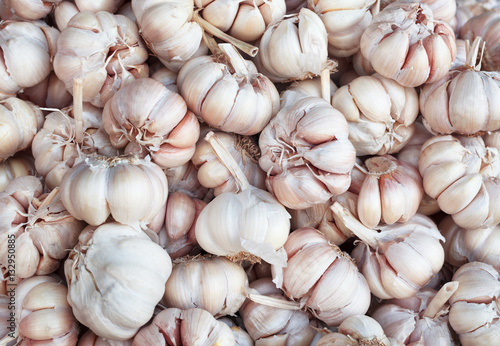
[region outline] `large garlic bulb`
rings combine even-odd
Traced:
[[[149,237],[139,229],[116,223],[108,223],[96,228],[89,226],[81,233],[78,244],[71,252],[65,263],[64,269],[68,287],[68,301],[77,319],[99,336],[115,340],[126,340],[134,336],[140,328],[150,320],[153,315],[155,307],[163,295],[165,283],[170,275],[172,269],[170,257],[160,246],[151,241]]]
[[[337,65],[332,61],[328,60],[328,45],[326,29],[319,16],[310,10],[303,8],[299,13],[290,16],[272,25],[268,26],[261,39],[259,45],[259,52],[255,59],[258,70],[265,75],[273,82],[283,82],[293,80],[305,79],[320,75],[322,70],[326,68],[331,69]]]
[[[358,220],[354,218],[347,208],[336,202],[332,207],[333,211],[352,232],[362,240],[356,247],[351,254],[367,281],[373,295],[381,299],[400,298],[412,297],[420,288],[426,285],[441,269],[444,263],[444,249],[440,242],[444,239],[434,223],[430,218],[417,214],[405,223],[385,226],[378,226],[379,233],[362,225]]]
[[[165,285],[165,294],[162,302],[168,307],[174,307],[182,309],[188,309],[198,307],[207,311],[216,317],[235,314],[244,302],[246,297],[246,291],[248,287],[248,280],[245,272],[241,265],[234,263],[223,257],[189,257],[176,260],[171,274]]]
[[[197,308],[183,310],[176,308],[170,308],[162,311],[154,318],[151,324],[142,328],[133,339],[133,346],[172,345],[207,345],[230,346],[235,345],[235,338],[229,327],[223,322],[218,321],[205,310]]]
[[[370,304],[370,290],[365,279],[349,256],[341,251],[336,245],[330,244],[320,232],[312,228],[301,228],[291,233],[284,246],[288,256],[287,268],[281,268],[273,267],[274,281],[277,287],[281,288],[290,299],[297,300],[303,304],[319,319],[332,326],[337,326],[349,316],[366,313]]]
[[[446,213],[452,215],[453,219],[459,226],[469,229],[484,227],[493,227],[500,223],[500,204],[497,197],[500,191],[500,164],[497,148],[486,147],[481,137],[471,137],[440,135],[427,140],[423,145],[419,160],[419,169],[422,176],[425,192],[431,197],[436,199],[441,210]]]
[[[184,164],[190,160],[195,150],[195,146],[199,136],[199,123],[195,115],[187,109],[186,103],[180,95],[171,91],[159,82],[150,78],[141,78],[121,89],[107,102],[103,112],[103,127],[110,136],[113,146],[117,148],[125,148],[126,153],[143,154],[149,154],[154,162],[164,169]]]
[[[72,17],[67,26],[61,33],[57,42],[57,52],[53,61],[55,75],[65,83],[67,90],[73,93],[73,80],[79,78],[83,80],[83,102],[89,102],[98,107],[103,107],[107,101],[117,90],[138,78],[148,77],[148,68],[145,62],[148,57],[145,43],[141,39],[136,24],[127,17],[120,15],[114,15],[108,12],[103,11],[98,13],[86,12],[80,12]]]
[[[360,45],[363,56],[369,60],[376,72],[385,77],[394,79],[403,86],[415,87],[427,83],[432,83],[442,78],[448,71],[456,55],[455,35],[452,29],[447,23],[434,19],[431,9],[426,4],[408,1],[398,1],[387,6],[378,14],[374,18],[362,35]]]
[[[350,184],[350,173],[354,165],[356,155],[353,145],[348,139],[349,132],[347,122],[342,114],[330,106],[327,102],[316,97],[307,97],[299,100],[291,107],[282,109],[265,128],[259,137],[259,145],[262,153],[259,162],[260,166],[268,175],[266,182],[269,191],[273,193],[282,204],[291,209],[302,209],[310,207],[316,204],[325,202],[334,195],[338,195],[346,191]]]
[[[210,126],[226,132],[232,132],[244,135],[253,135],[259,133],[279,110],[279,95],[273,83],[265,75],[258,73],[253,62],[244,60],[231,44],[219,44],[220,51],[217,55],[198,57],[185,64],[179,72],[177,82],[180,93],[186,101],[188,108],[205,121]]]
[[[221,194],[211,201],[200,213],[195,230],[196,238],[200,246],[207,252],[221,256],[229,256],[235,259],[250,259],[255,261],[259,258],[277,266],[286,266],[286,255],[282,247],[288,236],[290,228],[289,215],[286,210],[269,192],[254,187],[249,184],[241,170],[230,154],[217,137],[211,131],[206,138],[211,144],[220,159],[232,173],[239,188],[239,193],[226,192]]]
[[[499,273],[491,266],[487,264],[479,262],[471,262],[464,265],[457,270],[453,276],[453,280],[459,282],[459,286],[456,292],[449,300],[451,306],[449,314],[449,322],[454,331],[458,334],[462,346],[491,345],[497,343],[500,337],[500,311],[499,307],[500,293]]]
[[[0,138],[2,138],[0,145],[0,162],[13,155],[17,152],[28,148],[31,144],[34,137],[43,124],[44,117],[39,107],[30,102],[25,101],[12,97],[5,100],[0,103]]]
[[[85,221],[91,225],[97,226],[104,223],[110,215],[117,221],[125,224],[130,223],[151,221],[158,213],[165,203],[168,195],[168,185],[166,177],[162,170],[154,163],[131,156],[126,157],[88,157],[72,167],[64,176],[60,185],[61,200],[66,208],[76,219]]]
[[[349,139],[355,147],[357,156],[390,154],[397,153],[410,139],[414,132],[414,122],[418,114],[419,107],[417,94],[415,88],[404,87],[393,80],[377,74],[370,76],[362,76],[355,79],[335,92],[331,104],[345,116],[349,125]]]

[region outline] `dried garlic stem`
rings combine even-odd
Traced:
[[[465,44],[466,46],[466,61],[465,65],[469,68],[471,68],[475,71],[480,71],[481,67],[482,58],[484,53],[485,45],[485,41],[483,41],[481,37],[477,36],[471,46],[469,40],[466,40]],[[478,53],[481,48],[481,55],[478,63],[477,61]],[[480,48],[481,42],[482,40],[482,45]]]
[[[238,187],[240,191],[246,190],[251,188],[251,186],[240,168],[237,163],[214,132],[211,131],[206,135],[205,140],[209,142],[218,158],[224,165],[229,171],[234,178]]]
[[[365,226],[353,216],[349,210],[338,202],[335,202],[330,208],[336,216],[340,218],[346,227],[365,243],[374,249],[378,247],[377,235],[378,233],[371,229]]]
[[[78,78],[73,80],[73,115],[75,122],[75,129],[76,133],[75,138],[77,144],[82,144],[83,140],[83,92],[82,79]]]
[[[212,35],[221,39],[226,42],[231,43],[239,49],[254,58],[257,54],[259,49],[258,48],[243,41],[237,39],[225,33],[213,25],[202,18],[198,14],[199,10],[194,12],[193,18],[204,30]]]
[[[247,76],[249,72],[246,66],[246,64],[243,58],[237,51],[232,44],[228,43],[222,43],[217,46],[223,51],[234,70],[237,76],[242,77]]]
[[[248,298],[254,302],[259,304],[276,308],[288,310],[301,310],[302,307],[300,303],[291,301],[287,301],[283,299],[256,294],[248,294]]]
[[[459,283],[458,281],[451,281],[442,286],[442,287],[434,297],[424,311],[423,316],[430,318],[434,318],[438,312],[442,309],[443,306],[454,293],[458,289]]]
[[[331,73],[330,69],[326,68],[321,71],[321,88],[322,98],[329,103],[331,103],[330,88],[330,73]]]

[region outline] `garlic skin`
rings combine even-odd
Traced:
[[[205,310],[197,308],[183,310],[175,308],[170,308],[162,311],[154,318],[152,323],[140,330],[134,338],[132,345],[137,346],[162,345],[210,345],[231,346],[235,345],[235,339],[231,330],[225,323],[218,321]]]
[[[48,15],[62,0],[2,0],[0,4],[0,16],[2,20],[10,19],[17,20],[21,19],[24,20],[36,20],[41,19]]]
[[[29,175],[35,175],[35,170],[34,161],[31,156],[23,155],[17,155],[0,162],[0,192],[4,191],[9,182],[19,177]]]
[[[234,263],[223,257],[198,257],[186,257],[178,259],[174,262],[173,270],[165,285],[165,291],[162,303],[169,307],[173,307],[181,309],[188,309],[198,307],[207,311],[211,314],[216,317],[235,314],[244,302],[247,294],[248,280],[245,272],[241,265]],[[204,285],[199,285],[201,281]]]
[[[349,256],[334,245],[329,243],[325,237],[318,231],[312,228],[301,228],[291,233],[284,246],[288,257],[287,267],[283,268],[273,267],[273,282],[284,291],[288,298],[299,301],[307,307],[314,316],[331,326],[337,326],[349,316],[361,314],[365,314],[370,304],[370,290],[365,279]]]
[[[80,12],[73,16],[68,23],[66,28],[62,30],[57,41],[57,51],[53,62],[54,70],[58,78],[63,81],[68,91],[73,95],[73,79],[82,79],[83,91],[83,102],[89,102],[98,107],[102,108],[115,92],[138,78],[147,77],[149,73],[147,64],[144,63],[148,57],[146,46],[139,34],[137,26],[133,21],[123,15],[116,15],[102,11],[97,13],[87,12]]]
[[[370,23],[372,19],[372,14],[370,9],[376,0],[365,0],[353,2],[347,2],[339,0],[334,1],[318,0],[308,0],[308,7],[317,14],[319,15],[325,26],[328,34],[328,50],[330,55],[334,57],[345,57],[353,55],[359,50],[359,46],[362,33]]]
[[[107,156],[114,156],[119,155],[119,151],[112,147],[109,136],[102,130],[102,109],[93,106],[89,103],[84,103],[82,107],[82,121],[83,141],[80,145],[76,140],[76,122],[74,118],[74,107],[72,106],[48,114],[45,118],[43,127],[36,135],[33,140],[32,147],[32,152],[35,159],[35,166],[38,173],[45,178],[45,183],[50,190],[59,186],[64,175],[82,156],[89,156],[97,154]]]
[[[371,76],[360,76],[337,90],[333,96],[331,104],[345,116],[349,125],[349,139],[355,147],[357,156],[393,154],[397,152],[407,144],[414,132],[414,123],[419,111],[418,97],[415,89],[402,86],[395,81],[376,73]]]
[[[283,18],[286,12],[285,0],[257,1],[241,1],[230,2],[222,0],[195,0],[195,7],[202,9],[201,16],[207,21],[222,31],[227,33],[233,37],[246,42],[253,42],[261,37],[268,26]]]
[[[373,18],[371,23],[363,33],[360,44],[362,54],[369,60],[375,70],[383,76],[395,80],[403,86],[414,87],[427,83],[431,83],[439,80],[447,73],[456,55],[455,35],[451,27],[445,22],[435,20],[430,7],[423,3],[404,1],[398,1],[387,6]]]
[[[453,280],[459,282],[459,288],[450,299],[449,323],[459,337],[461,344],[465,346],[481,344],[487,345],[496,343],[500,335],[500,313],[498,305],[500,286],[498,272],[491,266],[487,264],[479,262],[471,262],[464,265],[457,270],[453,276]]]
[[[132,346],[132,339],[124,341],[117,341],[103,338],[98,336],[90,330],[89,330],[83,334],[78,341],[78,346]]]
[[[262,153],[259,162],[260,166],[268,175],[266,182],[267,188],[285,206],[292,209],[304,209],[319,203],[325,203],[331,196],[341,194],[348,189],[350,182],[350,173],[354,165],[356,154],[353,146],[348,139],[349,132],[347,122],[342,114],[333,108],[325,101],[316,97],[307,97],[299,100],[291,107],[282,109],[264,129],[260,135],[259,144]]]
[[[104,129],[110,136],[110,140],[114,147],[119,149],[125,148],[125,154],[137,154],[143,158],[147,152],[151,157],[152,161],[162,168],[169,168],[184,164],[190,160],[194,153],[200,130],[198,121],[193,113],[187,110],[186,104],[180,95],[171,91],[159,82],[150,78],[140,78],[123,87],[112,96],[104,108],[102,120]]]
[[[191,160],[198,169],[198,179],[201,184],[207,188],[213,188],[215,197],[224,192],[231,192],[235,193],[238,189],[234,178],[231,173],[218,158],[216,154],[209,143],[201,138],[196,145],[196,150]],[[242,170],[251,185],[263,190],[266,188],[265,184],[266,174],[260,167],[258,163],[260,156],[260,150],[257,144],[251,137],[215,131],[215,133]]]
[[[52,345],[71,346],[76,345],[78,338],[79,326],[73,315],[71,308],[66,298],[68,290],[61,282],[61,280],[53,277],[45,276],[35,276],[28,279],[22,280],[15,289],[16,296],[15,305],[15,314],[17,341],[16,345],[24,346],[31,345]],[[7,346],[7,340],[2,340]]]
[[[177,82],[180,94],[186,101],[188,108],[201,118],[210,126],[226,132],[232,132],[242,135],[253,135],[259,133],[276,114],[279,110],[279,94],[274,85],[265,75],[258,73],[253,62],[243,59],[233,46],[229,44],[220,44],[221,54],[210,56],[197,57],[186,63],[179,72]]]
[[[25,22],[5,21],[0,27],[0,47],[3,53],[1,59],[2,63],[0,69],[0,99],[3,100],[9,97],[15,96],[21,89],[31,87],[43,81],[49,74],[52,69],[51,61],[54,50],[53,44],[57,39],[58,31],[41,22]]]
[[[28,101],[24,101],[14,97],[12,97],[0,102],[0,136],[3,140],[0,144],[0,162],[12,156],[17,152],[25,149],[30,146],[35,135],[40,129],[44,121],[44,117],[42,112],[39,107]]]
[[[243,320],[245,328],[254,341],[258,344],[269,342],[276,337],[280,337],[280,342],[284,345],[310,345],[316,333],[313,327],[316,326],[314,319],[310,321],[310,318],[306,312],[294,310],[289,310],[275,306],[267,306],[247,299],[240,309],[240,314]],[[255,281],[250,284],[250,288],[255,290],[261,295],[286,301],[282,291],[276,287],[271,278],[264,278]]]
[[[123,224],[128,224],[151,221],[160,210],[166,201],[168,194],[168,185],[166,177],[162,170],[154,163],[140,159],[134,156],[127,157],[88,157],[72,167],[64,176],[60,185],[61,200],[65,207],[76,219],[85,221],[91,225],[96,226],[103,224],[110,215],[117,221]]]
[[[129,339],[135,335],[139,329],[151,319],[156,305],[160,300],[164,292],[164,286],[172,270],[170,257],[160,246],[155,244],[142,230],[112,222],[96,228],[89,226],[80,234],[79,243],[71,252],[65,263],[64,268],[68,289],[68,301],[76,318],[83,324],[89,327],[95,334],[104,338],[121,341]],[[122,302],[136,302],[133,304],[126,304]]]
[[[452,215],[454,221],[463,228],[472,229],[483,227],[493,227],[500,223],[500,206],[495,199],[500,188],[500,168],[497,148],[486,147],[481,137],[471,137],[440,135],[427,140],[423,145],[419,160],[419,169],[423,179],[424,190],[431,197],[437,200],[438,205],[443,212]]]
[[[132,9],[137,19],[138,26],[141,28],[141,35],[146,42],[149,48],[159,59],[163,64],[173,71],[178,72],[184,63],[193,58],[199,56],[206,55],[207,51],[207,47],[202,41],[202,29],[198,23],[192,21],[193,17],[194,0],[132,0]],[[164,25],[167,21],[169,25]]]
[[[319,16],[309,9],[302,8],[300,12],[267,27],[259,43],[259,51],[254,61],[259,71],[265,75],[274,83],[305,79],[320,75],[321,71],[326,68],[333,69],[336,64],[332,60],[328,60],[328,46],[327,33],[324,25]]]

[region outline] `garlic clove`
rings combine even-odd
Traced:
[[[371,228],[377,226],[380,222],[382,213],[382,209],[379,186],[378,180],[376,176],[370,175],[364,179],[361,189],[359,193],[357,206],[359,219],[362,223]]]
[[[458,161],[452,161],[440,164],[435,164],[423,172],[423,185],[426,192],[431,198],[437,198],[449,186],[463,176],[466,172],[467,166],[464,162]]]
[[[465,208],[475,197],[481,188],[483,177],[479,174],[472,174],[461,177],[453,183],[443,192],[436,198],[441,209],[441,210],[448,214],[453,214]]]
[[[260,38],[264,32],[266,24],[258,8],[254,5],[241,4],[239,8],[238,12],[234,21],[229,31],[230,35],[239,39],[246,42],[252,42]]]

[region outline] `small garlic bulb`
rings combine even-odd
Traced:
[[[200,257],[186,257],[178,259],[174,262],[173,270],[165,285],[165,292],[162,302],[168,307],[173,307],[183,309],[188,309],[198,307],[207,311],[216,317],[235,314],[246,299],[248,284],[248,280],[245,272],[241,265],[234,263],[223,257]]]
[[[283,268],[273,267],[273,282],[284,291],[288,298],[299,301],[309,309],[314,316],[331,326],[337,326],[349,316],[366,313],[370,304],[370,290],[364,277],[358,270],[352,259],[335,245],[329,243],[325,237],[318,231],[312,228],[301,228],[291,233],[284,246],[288,256],[287,266]]]
[[[370,23],[372,19],[371,7],[375,2],[375,0],[366,0],[346,2],[342,0],[336,0],[332,1],[324,0],[308,0],[308,7],[319,15],[325,26],[328,34],[328,50],[330,55],[334,57],[346,57],[355,54],[359,49],[360,41],[362,33]]]
[[[205,187],[214,189],[214,195],[217,196],[224,192],[237,192],[237,187],[235,179],[230,172],[218,158],[216,153],[208,142],[202,138],[198,141],[192,161],[198,169],[198,181]],[[237,163],[245,175],[250,184],[260,189],[266,189],[265,183],[266,174],[260,167],[258,163],[260,156],[260,149],[252,137],[215,131],[214,132]]]
[[[225,192],[220,194],[203,209],[198,218],[195,230],[196,238],[200,246],[207,252],[221,256],[228,256],[234,260],[247,259],[254,261],[264,260],[269,263],[279,266],[286,266],[286,255],[282,247],[288,236],[290,228],[290,216],[284,207],[269,192],[254,187],[249,184],[238,165],[224,146],[214,133],[210,132],[205,138],[210,142],[220,161],[224,163],[234,176],[239,193]]]
[[[491,266],[487,264],[479,262],[471,262],[464,265],[457,270],[453,276],[453,280],[459,282],[459,286],[456,292],[449,300],[451,306],[449,314],[449,322],[454,331],[458,334],[460,341],[463,346],[488,345],[492,345],[498,342],[500,334],[500,311],[499,307],[500,293],[499,273]]]
[[[484,227],[493,227],[500,223],[500,205],[496,198],[500,191],[500,164],[497,148],[486,147],[481,137],[471,137],[440,135],[427,140],[423,145],[419,160],[419,169],[423,179],[423,185],[426,193],[436,200],[441,210],[446,213],[452,215],[453,219],[459,226],[469,229]]]
[[[165,203],[168,195],[168,185],[166,177],[162,170],[154,163],[132,156],[127,157],[88,157],[72,167],[64,176],[60,185],[61,200],[65,207],[76,219],[85,221],[91,225],[97,226],[104,223],[110,215],[117,221],[124,224],[131,224],[139,221],[148,223],[157,214]],[[88,187],[93,186],[91,191]]]
[[[270,306],[266,305],[247,299],[240,309],[240,314],[244,324],[245,328],[254,341],[259,345],[267,343],[272,345],[272,341],[278,336],[282,345],[310,345],[316,333],[313,328],[316,324],[314,319],[310,320],[308,313],[302,311],[287,309],[285,304],[280,308],[279,301],[281,300],[286,301],[282,291],[276,287],[271,278],[265,278],[254,281],[250,284],[250,288],[255,290],[261,295],[265,297],[272,297],[277,299],[276,305]]]
[[[193,18],[194,0],[131,0],[133,12],[137,18],[138,25],[141,29],[141,34],[148,46],[164,65],[176,72],[190,59],[199,56],[206,55],[208,49],[201,39],[203,31],[198,23],[192,21]]]
[[[230,346],[235,345],[235,338],[230,328],[223,322],[219,322],[205,310],[197,308],[183,310],[176,308],[170,308],[162,311],[154,318],[151,324],[142,328],[133,339],[133,346],[170,345],[207,345]]]
[[[110,136],[111,142],[115,148],[125,148],[125,152],[145,156],[146,153],[151,156],[152,161],[162,168],[168,168],[178,166],[187,163],[194,154],[196,143],[199,137],[199,123],[195,115],[187,109],[186,103],[180,95],[171,91],[159,82],[150,78],[140,78],[122,88],[107,102],[103,112],[103,127]]]
[[[102,11],[97,13],[87,12],[79,12],[71,18],[66,27],[61,33],[57,42],[57,51],[53,62],[54,70],[58,78],[62,80],[69,92],[73,94],[73,80],[79,78],[83,80],[83,101],[102,108],[116,91],[138,78],[147,77],[149,73],[148,68],[145,62],[148,57],[146,46],[139,34],[137,26],[133,21],[124,16]]]
[[[130,226],[112,222],[96,227],[89,226],[80,234],[79,243],[70,253],[65,263],[64,268],[68,289],[68,300],[78,321],[90,328],[96,335],[113,340],[126,340],[134,336],[140,328],[150,320],[153,315],[155,307],[163,295],[165,284],[172,270],[171,260],[166,252],[143,232]]]
[[[35,135],[42,126],[44,119],[43,114],[39,107],[28,101],[24,101],[14,97],[12,97],[0,102],[0,138],[2,138],[0,145],[0,162],[13,155],[17,152],[25,149],[30,146]]]
[[[355,219],[347,208],[336,202],[332,205],[332,210],[352,232],[362,240],[356,247],[351,254],[367,281],[373,295],[381,299],[400,298],[410,297],[429,282],[434,275],[440,271],[444,263],[444,249],[440,242],[444,239],[434,223],[430,218],[417,214],[405,223],[377,227],[380,232],[368,228]]]
[[[331,104],[345,116],[349,125],[349,139],[356,148],[356,156],[394,154],[404,147],[414,133],[414,123],[419,111],[418,97],[415,89],[402,86],[392,79],[386,78],[377,73],[371,76],[362,76],[355,79],[335,92]]]
[[[500,258],[498,251],[500,244],[500,225],[491,228],[465,229],[454,223],[452,218],[448,216],[440,222],[439,229],[446,240],[444,244],[445,256],[445,260],[452,265],[458,267],[468,262],[479,261],[493,266],[497,271],[500,270]]]
[[[334,195],[338,195],[346,191],[350,184],[350,173],[353,167],[356,155],[354,147],[348,139],[349,132],[347,122],[342,114],[331,106],[325,101],[316,97],[306,97],[299,100],[291,107],[282,109],[264,129],[260,135],[259,144],[261,151],[260,166],[268,175],[266,182],[268,189],[285,206],[292,209],[304,209],[319,203],[324,203]]]
[[[48,15],[62,0],[2,0],[0,3],[0,16],[2,20],[12,19],[17,20],[21,19],[26,21],[41,19]]]
[[[456,55],[455,35],[451,27],[445,22],[435,20],[430,7],[423,3],[406,1],[399,1],[389,5],[376,15],[361,37],[360,45],[363,56],[369,60],[375,70],[383,76],[394,79],[403,86],[414,87],[427,83],[431,83],[439,80],[447,73]]]
[[[98,336],[90,330],[89,330],[83,334],[78,341],[78,346],[132,346],[132,339],[124,341],[117,341],[103,338]]]
[[[35,170],[34,161],[31,156],[23,155],[17,155],[0,162],[0,192],[4,191],[6,186],[14,179],[22,176],[31,175],[35,175]]]
[[[400,161],[389,155],[371,157],[365,161],[366,174],[360,189],[357,202],[357,213],[360,221],[365,225],[370,228],[376,227],[380,222],[391,225],[397,222],[403,223],[411,219],[416,213],[424,194],[422,179],[417,169],[404,161]]]
[[[327,32],[323,23],[318,15],[311,10],[303,8],[298,14],[291,15],[267,27],[259,43],[259,52],[255,58],[257,69],[274,83],[305,79],[320,75],[323,69],[333,69],[337,64],[333,61],[328,59],[328,47]]]
[[[265,75],[258,73],[253,62],[244,60],[231,44],[219,44],[218,55],[197,57],[185,64],[179,72],[177,80],[177,85],[181,95],[186,101],[188,108],[205,121],[210,126],[226,132],[232,132],[243,135],[253,135],[259,133],[276,114],[279,110],[279,94],[274,85]]]

